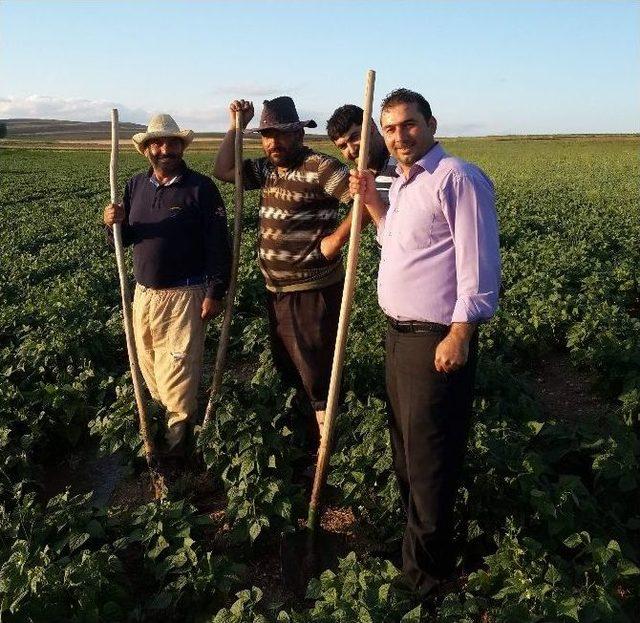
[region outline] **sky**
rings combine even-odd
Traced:
[[[374,118],[378,119],[380,100],[394,88],[405,87],[422,93],[429,100],[442,136],[517,134],[640,132],[640,1],[461,1],[375,0],[275,1],[98,1],[86,2],[0,0],[0,118],[46,118],[93,121],[108,120],[111,107],[118,107],[121,120],[146,124],[152,113],[169,112],[181,126],[203,132],[227,130],[229,102],[237,98],[253,99],[259,116],[262,101],[281,95],[293,96],[302,119],[314,118],[322,131],[333,110],[344,103],[362,104],[366,70],[376,70]]]

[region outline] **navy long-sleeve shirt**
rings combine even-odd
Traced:
[[[185,283],[187,279],[205,278],[207,287],[206,296],[217,299],[222,298],[229,284],[230,254],[228,231],[224,203],[216,186],[211,179],[188,168],[183,162],[179,175],[167,185],[159,185],[152,175],[152,169],[131,178],[126,185],[123,201],[126,216],[121,228],[123,244],[127,246],[133,244],[134,275],[138,283],[154,289],[176,287]],[[108,241],[113,244],[112,228],[107,227]]]

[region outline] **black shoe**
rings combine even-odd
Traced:
[[[402,599],[407,599],[414,602],[418,602],[425,606],[432,606],[439,594],[438,590],[439,584],[438,582],[417,587],[414,584],[404,573],[401,573],[393,579],[391,583],[391,591],[398,597]]]

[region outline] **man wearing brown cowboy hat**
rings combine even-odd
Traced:
[[[193,421],[203,355],[206,321],[220,313],[229,278],[230,254],[224,204],[216,186],[211,179],[188,168],[181,156],[193,139],[192,130],[181,130],[171,116],[163,114],[151,118],[147,131],[133,136],[134,147],[149,160],[151,167],[127,181],[122,204],[109,204],[103,212],[109,242],[113,244],[112,224],[122,222],[123,245],[133,245],[134,272],[136,283],[133,305],[134,332],[139,364],[150,393],[166,410],[165,456],[182,457],[188,423]]]
[[[259,237],[259,264],[266,283],[271,345],[275,364],[285,379],[294,385],[303,388],[315,412],[319,436],[322,432],[344,277],[340,250],[349,238],[350,215],[338,225],[339,203],[350,203],[348,168],[333,157],[312,151],[303,144],[304,127],[317,127],[314,120],[300,121],[292,98],[283,96],[265,101],[259,126],[254,132],[260,132],[265,158],[244,160],[244,184],[246,189],[261,189]],[[254,116],[253,103],[237,99],[230,104],[231,127],[220,145],[214,167],[214,176],[221,181],[234,182],[234,149],[235,111],[242,111],[244,128]]]

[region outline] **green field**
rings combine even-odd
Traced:
[[[497,184],[504,285],[498,315],[482,329],[475,418],[455,519],[461,546],[458,582],[433,613],[388,591],[396,568],[373,551],[396,546],[404,524],[392,471],[384,404],[383,341],[384,321],[376,301],[377,250],[371,231],[365,231],[343,383],[346,398],[338,419],[324,526],[344,536],[340,565],[311,581],[306,600],[297,599],[278,585],[278,536],[304,516],[308,491],[295,469],[302,426],[289,388],[282,386],[270,359],[262,299],[264,287],[255,262],[256,193],[246,194],[240,281],[226,376],[212,434],[200,441],[204,461],[173,498],[158,504],[149,498],[128,371],[114,258],[106,246],[100,218],[108,199],[108,151],[0,148],[0,557],[0,622],[56,621],[341,622],[635,622],[640,609],[640,189],[638,137],[443,140],[448,151],[479,164]],[[127,151],[121,155],[121,181],[145,167],[142,157]],[[210,174],[213,154],[200,150],[186,153],[190,166]],[[109,485],[96,469],[114,452],[119,473]],[[209,361],[215,351],[218,326],[210,325],[208,340]],[[222,186],[228,210],[232,211],[232,187]],[[92,498],[85,483],[106,493]]]

